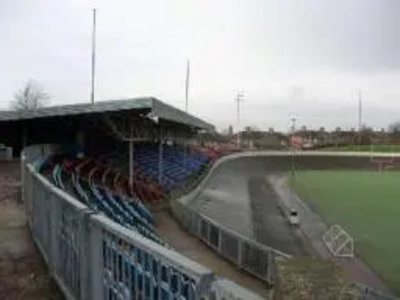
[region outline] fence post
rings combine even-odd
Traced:
[[[212,245],[212,244],[210,240],[211,234],[211,224],[207,222],[204,221],[206,220],[203,220],[207,226],[207,233],[206,231],[207,237],[206,236],[207,240],[207,242],[211,247]]]
[[[200,218],[198,214],[197,216],[198,216],[197,220],[197,224],[198,232],[197,230],[196,234],[201,240],[205,240],[204,239],[202,235],[202,221],[201,216]]]
[[[49,193],[50,209],[50,243],[49,247],[50,251],[49,260],[49,268],[53,274],[57,274],[59,257],[58,252],[59,254],[58,245],[58,229],[59,225],[58,223],[61,218],[59,211],[59,201],[56,197],[54,193]]]
[[[87,299],[104,300],[104,290],[102,282],[103,280],[103,248],[102,244],[103,240],[102,233],[102,229],[97,225],[93,223],[89,216],[88,221],[88,250],[86,259],[88,264],[88,269],[90,273],[90,277],[88,281],[88,291],[89,291]]]
[[[88,296],[90,293],[90,287],[91,285],[89,281],[92,274],[89,274],[90,270],[91,270],[90,265],[90,257],[96,253],[102,253],[103,249],[101,246],[95,251],[90,251],[90,223],[90,217],[93,212],[88,209],[82,211],[80,232],[79,235],[79,257],[80,265],[79,267],[81,283],[80,286],[80,299],[89,299]],[[93,299],[98,299],[97,297]]]
[[[20,163],[21,173],[21,200],[25,209],[25,212],[27,212],[25,198],[25,156],[24,151],[21,151]]]
[[[239,249],[238,250],[238,264],[239,268],[242,268],[243,262],[243,243],[242,239],[239,239],[238,242]]]
[[[272,286],[274,283],[274,277],[276,269],[275,260],[275,256],[271,250],[268,253],[268,264],[267,269],[268,267],[268,272],[267,276],[268,284]]]
[[[193,210],[187,209],[188,214],[190,214],[191,226],[191,233],[195,235],[196,236],[198,236],[199,229],[198,224],[199,226],[197,214],[192,211]]]
[[[38,218],[37,214],[38,210],[37,208],[38,202],[37,184],[36,179],[33,175],[31,171],[29,169],[30,173],[30,180],[31,188],[29,192],[30,201],[31,207],[31,229],[34,236],[36,238],[38,237],[37,218]]]
[[[218,231],[218,251],[220,254],[224,254],[222,252],[222,236],[221,232],[222,232],[221,228],[217,227],[216,227]]]

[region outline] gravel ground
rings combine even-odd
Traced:
[[[0,300],[57,299],[63,299],[56,285],[48,274],[44,263],[33,243],[22,207],[20,202],[19,187],[19,172],[20,170],[19,163],[0,162]]]

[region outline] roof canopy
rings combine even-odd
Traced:
[[[177,123],[184,125],[206,130],[214,130],[214,126],[202,120],[183,111],[166,104],[155,98],[151,97],[146,97],[144,98],[139,98],[120,100],[95,102],[94,104],[80,104],[56,106],[47,107],[34,110],[18,111],[0,111],[0,122],[19,121],[34,119],[79,115],[95,114],[111,112],[134,111],[145,110],[149,111],[148,116],[160,120],[164,120]]]

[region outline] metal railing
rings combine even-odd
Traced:
[[[200,239],[221,256],[236,265],[241,269],[255,276],[270,285],[274,285],[275,263],[275,258],[280,257],[289,258],[289,255],[261,244],[224,227],[215,221],[201,214],[192,211],[189,207],[177,200],[171,202],[171,210],[174,216],[181,224],[185,228]]]
[[[275,257],[281,257],[288,258],[291,256],[287,254],[261,244],[252,239],[226,228],[222,225],[206,216],[192,210],[189,204],[191,200],[197,197],[209,179],[216,168],[223,163],[243,154],[243,153],[225,156],[216,161],[212,166],[207,169],[207,172],[198,177],[186,192],[190,193],[182,193],[180,198],[172,197],[170,204],[170,208],[173,216],[183,227],[201,240],[222,257],[234,264],[239,268],[249,273],[265,282],[270,286],[274,285],[275,265]]]
[[[230,281],[217,278],[212,271],[174,251],[166,248],[143,237],[139,234],[114,222],[103,215],[93,211],[65,192],[57,188],[41,175],[37,173],[32,163],[43,155],[53,151],[53,149],[32,147],[25,150],[22,159],[22,191],[26,212],[33,237],[48,266],[50,272],[60,287],[67,299],[199,299],[260,299],[262,298]]]

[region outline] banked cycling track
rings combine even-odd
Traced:
[[[400,154],[356,152],[325,152],[304,151],[295,153],[279,151],[267,151],[265,152],[248,152],[231,155],[221,159],[215,164],[207,176],[200,185],[198,195],[187,204],[199,212],[218,222],[223,226],[266,245],[295,256],[310,255],[324,257],[332,257],[322,241],[322,234],[328,228],[320,217],[311,210],[299,199],[295,195],[290,197],[289,192],[283,188],[279,189],[279,178],[291,170],[293,161],[296,170],[352,169],[377,170],[387,165],[395,165],[400,164]],[[360,259],[356,258],[350,260],[338,260],[351,275],[353,280],[369,286],[382,292],[389,293],[388,289]],[[283,213],[290,207],[296,208],[301,216],[301,224],[299,229],[292,229]]]

